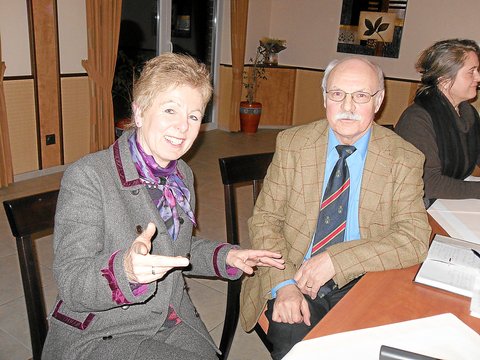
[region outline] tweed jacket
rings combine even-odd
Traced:
[[[242,275],[240,270],[233,277],[227,274],[225,263],[227,253],[232,247],[228,244],[221,244],[192,236],[193,224],[178,206],[181,226],[178,237],[174,242],[169,235],[165,225],[147,190],[141,182],[130,154],[127,140],[131,132],[127,132],[108,149],[86,156],[70,166],[63,176],[55,217],[54,246],[55,257],[53,269],[59,292],[57,301],[49,316],[49,330],[42,359],[133,359],[142,341],[153,336],[164,324],[171,304],[184,323],[202,336],[216,349],[216,347],[190,299],[182,273],[204,276],[219,276],[235,280]],[[152,253],[170,256],[190,256],[190,268],[173,270],[161,280],[138,288],[130,284],[124,272],[123,259],[128,248],[149,222],[153,222],[158,230],[152,241]],[[180,159],[177,167],[191,193],[191,207],[195,210],[195,201],[192,170]]]
[[[366,272],[408,267],[423,261],[428,249],[430,229],[422,199],[423,195],[422,173],[424,158],[422,153],[391,131],[374,123],[372,129],[362,179],[359,207],[359,222],[361,238],[333,245],[326,250],[332,259],[335,271],[333,279],[340,288]],[[254,326],[271,294],[271,289],[283,281],[292,278],[303,262],[315,232],[323,184],[328,138],[328,121],[323,120],[286,130],[278,135],[275,154],[266,176],[263,187],[255,206],[253,215],[248,222],[252,248],[262,248],[281,253],[286,262],[284,270],[261,268],[252,276],[246,277],[242,283],[241,302],[241,322],[244,329],[249,332]]]

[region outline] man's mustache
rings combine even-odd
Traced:
[[[339,119],[349,120],[353,120],[358,121],[362,120],[362,119],[361,115],[352,113],[350,112],[343,112],[335,115],[335,120],[341,120]]]

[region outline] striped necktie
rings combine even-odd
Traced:
[[[348,166],[346,160],[356,149],[354,146],[342,145],[337,145],[336,149],[340,157],[335,165],[329,178],[321,204],[315,235],[312,248],[312,256],[317,254],[324,250],[329,246],[344,241],[347,215],[350,181]]]

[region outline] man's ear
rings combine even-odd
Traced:
[[[384,99],[385,94],[385,90],[384,89],[380,91],[379,91],[375,97],[376,98],[375,108],[375,112],[376,114],[379,110],[381,106]]]

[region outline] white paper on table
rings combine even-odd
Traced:
[[[450,236],[456,238],[480,244],[480,199],[463,199],[459,200],[445,199],[437,199],[429,208],[427,211]],[[465,181],[480,181],[480,177],[469,176]]]
[[[421,354],[446,360],[480,360],[480,335],[452,314],[442,314],[435,316],[354,331],[345,332],[303,341],[295,345],[282,360],[304,360],[321,358],[367,360],[378,360],[381,345],[385,345]]]

